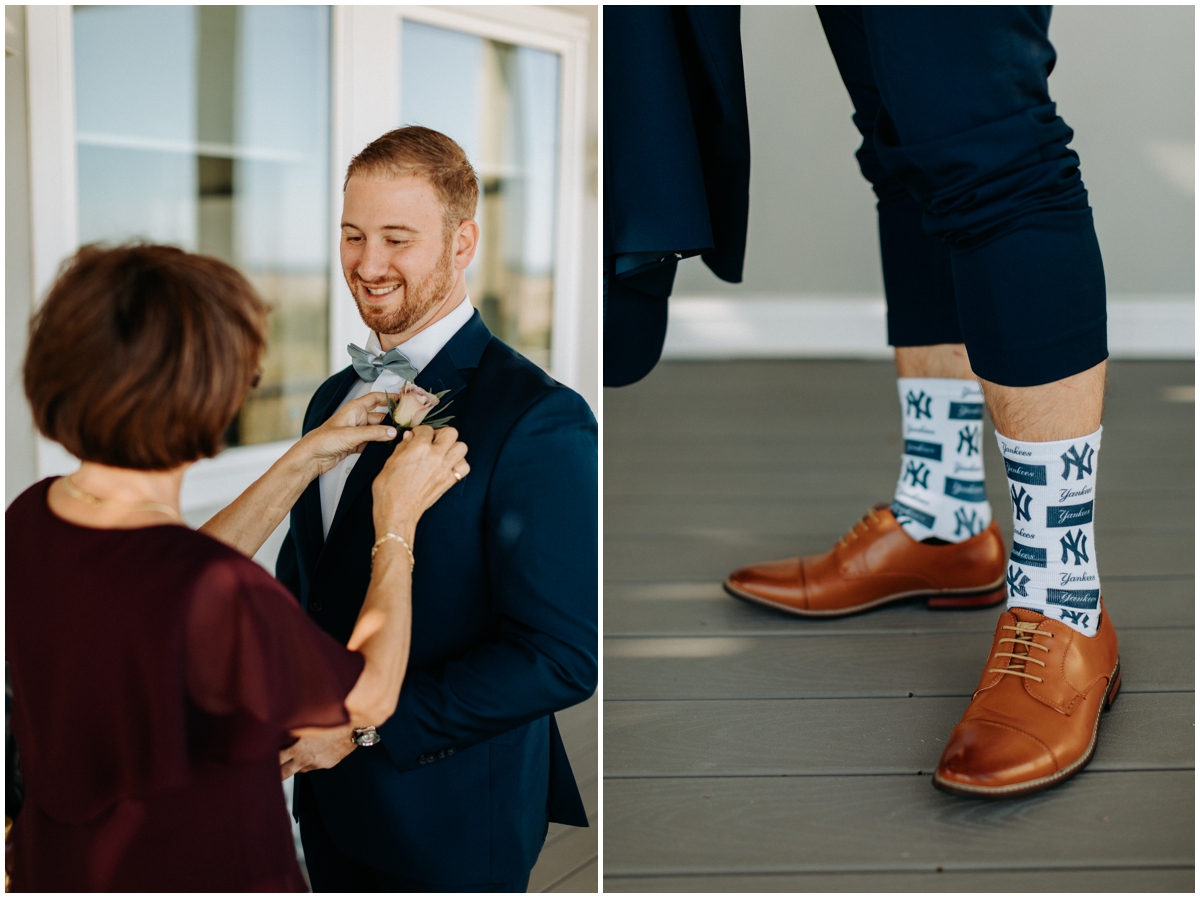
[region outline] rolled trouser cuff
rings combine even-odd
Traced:
[[[1088,370],[1108,358],[1106,297],[1103,267],[1090,209],[1040,214],[1036,221],[975,248],[952,250],[955,289],[964,340],[973,371],[981,378],[1004,386],[1021,387],[1045,384]]]
[[[892,347],[926,346],[941,344],[958,344],[963,342],[955,296],[950,249],[944,241],[922,231],[922,210],[916,200],[901,189],[878,203],[879,236],[883,276],[887,301],[888,342]]]

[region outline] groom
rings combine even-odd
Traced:
[[[356,743],[349,727],[299,742],[280,756],[284,775],[297,770],[296,811],[313,891],[524,891],[550,822],[589,825],[552,713],[589,698],[597,683],[597,425],[584,400],[491,335],[466,296],[465,272],[478,246],[476,175],[461,148],[444,134],[409,126],[384,135],[365,148],[349,165],[344,191],[341,260],[344,276],[372,336],[351,366],[328,379],[312,397],[303,431],[318,426],[346,401],[374,390],[394,390],[403,378],[443,397],[434,417],[450,415],[469,451],[471,473],[424,514],[416,530],[411,661],[395,713],[379,730],[381,744]],[[291,589],[316,623],[344,643],[349,637],[369,583],[373,527],[371,484],[393,447],[372,443],[312,484],[292,510],[291,527],[277,561],[277,577]]]

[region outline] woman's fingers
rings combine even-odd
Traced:
[[[467,453],[468,449],[467,444],[460,442],[456,442],[447,448],[446,457],[448,462],[452,464],[462,459]]]
[[[379,423],[386,416],[386,412],[375,411],[381,408],[386,408],[388,401],[388,392],[376,391],[364,395],[348,402],[338,410],[337,415],[349,424],[360,424],[366,422],[373,424]],[[391,394],[394,399],[398,399],[400,394]]]
[[[444,426],[434,432],[434,443],[440,445],[447,445],[454,444],[458,438],[458,433],[457,429],[451,426]]]
[[[378,407],[387,405],[386,393],[378,392],[371,392],[348,402],[339,409],[338,414],[345,416],[348,420],[355,421],[366,420],[368,415]]]
[[[377,423],[369,425],[349,426],[342,429],[342,434],[348,442],[353,440],[356,445],[377,441],[387,441],[395,439],[397,435],[396,428],[389,425],[385,426]]]
[[[422,442],[435,442],[440,431],[436,431],[431,426],[422,424],[412,428],[411,432],[415,440]]]

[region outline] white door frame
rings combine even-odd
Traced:
[[[540,7],[333,6],[331,67],[330,374],[343,368],[346,343],[365,341],[366,332],[338,269],[342,178],[351,157],[373,139],[399,125],[400,20],[404,18],[559,53],[561,61],[559,174],[552,329],[551,374],[578,390],[589,373],[581,370],[580,321],[583,258],[581,213],[584,207],[585,145],[588,23],[579,17]],[[48,291],[62,262],[78,249],[78,231],[72,16],[71,6],[26,6],[34,308]],[[196,462],[185,477],[181,500],[184,511],[223,507],[260,476],[294,441],[288,440],[225,450],[219,457]],[[39,436],[37,456],[38,477],[69,473],[79,464],[60,446]]]

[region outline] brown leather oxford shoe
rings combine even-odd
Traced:
[[[927,596],[930,608],[960,608],[989,606],[1004,601],[1006,555],[1000,530],[995,522],[980,533],[962,543],[933,545],[911,539],[885,504],[872,509],[826,554],[751,565],[733,572],[724,583],[725,589],[735,596],[801,616],[828,617],[852,614],[897,601]]]
[[[1116,633],[1101,605],[1099,632],[1094,638],[1086,636],[1038,612],[1019,608],[1008,609],[1000,616],[988,664],[966,712],[950,736],[933,779],[934,785],[948,792],[972,796],[1007,797],[1036,791],[1058,784],[1078,772],[1090,761],[1095,749],[1100,716],[1115,700],[1121,680]]]

